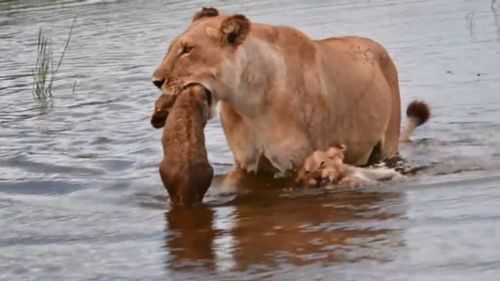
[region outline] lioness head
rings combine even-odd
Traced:
[[[152,77],[152,82],[166,95],[178,94],[175,90],[192,83],[199,83],[212,93],[213,100],[211,104],[211,116],[212,118],[217,100],[229,95],[237,89],[242,67],[237,61],[237,52],[239,47],[244,41],[250,30],[251,23],[244,15],[220,15],[215,8],[204,8],[195,14],[191,23],[187,30],[175,38],[170,45],[167,52]]]

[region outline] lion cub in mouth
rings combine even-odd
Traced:
[[[159,170],[162,181],[170,196],[170,201],[175,205],[189,206],[201,202],[211,183],[214,174],[213,169],[208,160],[203,131],[208,119],[209,111],[210,97],[206,90],[203,86],[195,84],[185,89],[178,95],[162,95],[157,99],[151,120],[151,124],[156,128],[164,127],[162,142],[164,157],[160,164]]]
[[[303,166],[300,170],[295,181],[310,186],[322,186],[330,184],[348,184],[352,185],[365,184],[374,184],[380,181],[390,180],[405,177],[392,169],[386,168],[362,168],[349,165],[343,163],[344,157],[345,145],[331,147],[326,151],[316,151],[306,158]]]

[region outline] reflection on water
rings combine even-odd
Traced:
[[[300,191],[278,194],[269,198],[268,194],[254,193],[239,197],[232,205],[215,210],[205,207],[194,209],[173,209],[166,213],[166,237],[167,267],[176,272],[204,271],[208,273],[217,271],[228,272],[264,273],[290,266],[301,266],[320,264],[324,266],[367,261],[381,263],[393,261],[396,248],[404,246],[404,241],[399,232],[402,225],[394,222],[405,216],[404,194],[400,192],[350,191],[338,192],[316,191],[308,195]]]
[[[127,0],[0,0],[0,280],[406,280],[497,280],[500,273],[500,187],[500,82],[498,59],[500,52],[500,18],[497,10],[492,10],[489,1],[449,0],[346,0],[326,1],[276,0],[207,1]],[[214,6],[227,13],[245,13],[252,21],[298,27],[314,38],[355,34],[374,38],[386,47],[398,66],[403,107],[415,98],[431,104],[433,116],[429,123],[416,131],[412,142],[401,145],[401,154],[415,173],[407,182],[357,190],[342,190],[297,188],[289,182],[262,177],[245,179],[238,189],[220,185],[221,178],[233,164],[218,118],[209,122],[205,131],[209,159],[216,171],[216,178],[207,194],[204,208],[189,210],[168,210],[167,195],[158,174],[158,164],[162,157],[161,131],[150,128],[149,113],[158,93],[150,81],[151,75],[166,51],[170,40],[187,26],[193,14],[203,6]],[[71,41],[53,88],[54,98],[46,105],[40,105],[32,97],[32,68],[36,59],[36,43],[39,28],[43,28],[54,42],[54,52],[59,53],[74,16],[78,16]]]
[[[197,266],[209,269],[213,269],[215,265],[214,262],[214,254],[212,246],[215,235],[214,226],[214,211],[208,208],[201,207],[194,209],[175,209],[168,212],[165,216],[167,224],[166,231],[166,238],[165,249],[169,252],[170,259],[167,263],[168,267],[174,270],[182,270],[187,271]]]

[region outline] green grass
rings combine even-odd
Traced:
[[[56,65],[55,62],[52,47],[50,40],[44,33],[42,29],[39,30],[37,45],[37,58],[35,67],[33,71],[34,78],[33,91],[33,96],[39,100],[47,100],[52,98],[52,88],[53,84],[64,58],[65,53],[68,48],[76,18],[75,18],[72,23],[62,52]]]

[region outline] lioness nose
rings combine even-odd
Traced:
[[[162,86],[165,81],[165,79],[153,79],[153,81],[152,81],[154,85],[160,89],[161,89]]]

